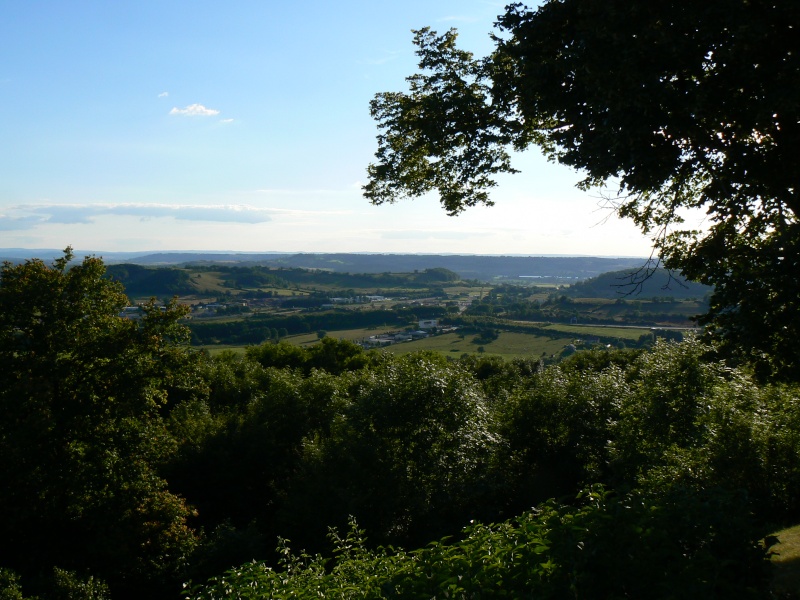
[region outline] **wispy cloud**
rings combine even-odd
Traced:
[[[360,60],[362,64],[379,66],[390,62],[407,53],[407,50],[397,51],[391,51],[385,50],[377,55],[366,59]]]
[[[166,91],[159,93],[158,96],[160,98],[168,97],[169,95],[170,94]]]
[[[344,189],[327,189],[323,188],[309,189],[294,189],[267,188],[263,189],[258,189],[254,190],[255,193],[272,196],[303,196],[336,195],[351,195],[360,188]]]
[[[225,119],[221,119],[220,122],[226,124],[234,122],[234,119],[232,118],[227,118]]]
[[[433,231],[407,230],[401,230],[399,231],[384,231],[379,234],[382,239],[403,240],[458,240],[484,236],[486,235],[480,232],[448,231],[443,230]]]
[[[0,214],[0,231],[14,231],[31,229],[45,221],[46,217],[36,216],[16,216],[5,214]]]
[[[169,113],[170,115],[191,116],[214,116],[220,114],[219,110],[208,108],[201,104],[195,103],[181,109],[182,108],[173,107]]]
[[[77,204],[23,205],[8,208],[4,214],[0,214],[0,229],[5,231],[30,229],[38,225],[49,224],[92,224],[98,217],[109,216],[121,216],[134,217],[144,220],[171,218],[178,220],[230,223],[255,224],[269,222],[277,211],[267,208],[260,208],[247,205],[196,205],[132,204]]]
[[[464,15],[449,15],[435,20],[438,22],[476,22],[480,20],[476,17]]]

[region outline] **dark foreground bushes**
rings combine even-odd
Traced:
[[[330,533],[335,545],[332,559],[292,554],[287,546],[281,546],[282,557],[276,570],[253,561],[211,580],[206,586],[190,586],[184,597],[188,600],[207,600],[223,598],[534,598],[538,600],[572,598],[605,600],[611,598],[759,598],[765,570],[764,549],[754,541],[756,532],[742,496],[714,489],[700,494],[677,489],[662,497],[650,497],[637,491],[618,496],[597,486],[580,494],[575,505],[562,505],[552,500],[511,520],[493,525],[474,524],[464,529],[459,541],[442,540],[410,552],[388,548],[369,549],[355,522],[344,539],[335,532]]]

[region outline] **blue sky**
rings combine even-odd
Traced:
[[[546,161],[534,150],[514,158],[521,174],[503,178],[493,194],[495,207],[473,209],[458,217],[446,217],[435,196],[381,207],[370,206],[359,191],[376,148],[376,126],[369,116],[368,103],[377,92],[406,89],[404,78],[415,70],[411,30],[428,25],[440,31],[458,27],[462,46],[481,55],[492,47],[488,35],[504,3],[471,0],[338,1],[276,2],[241,0],[228,3],[141,0],[130,2],[6,0],[0,30],[0,248],[74,248],[101,251],[179,250],[532,254],[648,255],[650,242],[630,223],[619,221],[598,206],[597,196],[574,189],[579,175]]]

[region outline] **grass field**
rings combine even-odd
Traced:
[[[212,356],[216,356],[226,351],[231,351],[237,354],[244,354],[246,346],[220,345],[207,345],[205,346],[196,347],[196,349],[205,350],[208,354]]]
[[[459,356],[464,353],[478,353],[478,347],[482,345],[486,355],[500,356],[507,359],[518,358],[539,357],[543,353],[550,355],[560,352],[570,340],[553,340],[549,338],[530,334],[511,332],[501,332],[497,340],[482,344],[471,343],[474,335],[461,336],[457,333],[451,333],[429,337],[424,339],[400,343],[385,347],[383,351],[400,354],[426,350],[438,352],[448,356]],[[388,331],[383,329],[362,329],[327,332],[329,337],[354,341]],[[306,334],[299,336],[291,336],[286,340],[293,344],[304,346],[318,342],[316,334]]]
[[[382,327],[376,328],[361,328],[345,330],[329,331],[327,336],[337,339],[343,339],[351,341],[358,341],[371,336],[396,331],[396,329],[389,329]],[[286,341],[296,345],[301,345],[305,346],[319,341],[316,333],[308,334],[296,335],[287,337]]]
[[[457,333],[449,333],[418,340],[396,344],[383,348],[382,351],[400,354],[426,350],[440,353],[446,356],[458,357],[462,354],[479,354],[478,348],[483,346],[485,356],[498,356],[508,360],[516,358],[537,358],[543,355],[551,355],[559,353],[571,341],[567,339],[556,339],[530,334],[511,332],[500,332],[497,339],[488,343],[478,344],[472,342],[474,335],[461,336]],[[363,328],[328,332],[328,337],[357,341],[373,335],[377,335],[389,331],[381,328],[369,329]],[[307,347],[318,342],[318,337],[316,333],[287,336],[285,341],[294,345]],[[238,353],[244,353],[245,346],[220,346],[203,346],[213,357],[228,349]]]
[[[384,350],[397,354],[403,354],[423,350],[430,350],[450,356],[457,357],[464,353],[477,354],[479,347],[484,347],[484,356],[499,356],[505,359],[524,358],[538,358],[543,354],[550,355],[558,353],[568,344],[569,340],[553,340],[549,338],[530,334],[510,332],[500,332],[497,339],[488,343],[478,344],[471,342],[475,335],[468,335],[462,338],[458,333],[450,333],[419,340],[389,346]]]
[[[544,326],[545,328],[574,334],[578,337],[594,336],[603,337],[614,337],[634,341],[639,339],[642,335],[651,331],[651,327],[622,327],[574,324],[575,325],[561,324],[550,324]]]
[[[205,293],[223,293],[226,291],[230,291],[230,289],[222,285],[223,281],[219,272],[203,271],[191,275],[191,281],[197,288],[199,290]]]
[[[800,598],[800,524],[780,531],[774,534],[780,542],[771,549],[775,553],[771,559],[773,567],[772,587],[776,598]]]

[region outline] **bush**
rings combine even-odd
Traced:
[[[677,493],[660,499],[636,493],[618,496],[596,486],[580,494],[575,505],[562,505],[552,500],[514,519],[494,525],[473,524],[463,530],[461,540],[451,543],[444,540],[410,552],[384,548],[367,550],[363,533],[353,524],[344,539],[333,531],[334,559],[329,562],[320,556],[294,555],[284,544],[279,572],[258,563],[248,563],[208,582],[206,586],[190,586],[185,599],[325,597],[335,598],[535,598],[544,600],[577,597],[588,599],[627,598],[669,599],[714,597],[740,599],[763,598],[767,557],[748,518],[746,506],[741,497],[716,491],[703,494]]]

